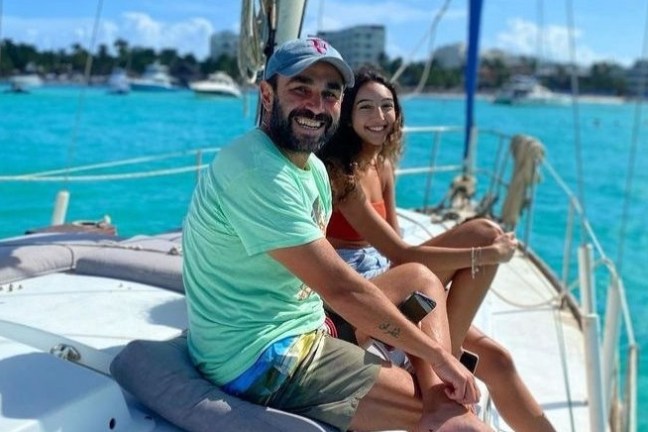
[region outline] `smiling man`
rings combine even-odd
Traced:
[[[451,355],[443,286],[429,270],[419,264],[404,264],[370,282],[358,274],[339,257],[324,235],[331,212],[331,192],[325,168],[313,153],[326,143],[338,125],[343,89],[353,85],[353,73],[336,50],[321,39],[311,38],[285,42],[270,58],[260,88],[262,112],[261,125],[222,149],[196,187],[185,223],[183,235],[183,273],[189,316],[189,348],[192,359],[204,375],[227,392],[253,402],[300,414],[332,425],[342,430],[482,430],[483,426],[464,405],[477,402],[479,395],[473,376]],[[325,330],[323,301],[362,331],[422,359],[430,367],[415,379],[404,369],[393,367],[356,346],[329,336]],[[439,339],[434,341],[403,316],[379,286],[405,284],[412,290],[435,290],[440,307],[430,320]]]

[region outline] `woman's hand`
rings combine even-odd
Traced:
[[[512,257],[517,247],[518,242],[513,231],[499,235],[490,246],[494,248],[495,252],[496,259],[495,263],[501,263],[508,262]]]

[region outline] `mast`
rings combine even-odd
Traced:
[[[473,169],[473,147],[476,134],[474,123],[474,98],[477,87],[479,59],[479,42],[482,4],[482,0],[469,0],[468,40],[467,57],[464,78],[466,98],[465,127],[463,169],[464,176],[468,176],[472,175]]]
[[[271,2],[271,9],[269,12],[269,33],[264,52],[267,60],[273,52],[275,47],[286,41],[300,37],[307,4],[307,0],[275,0]]]

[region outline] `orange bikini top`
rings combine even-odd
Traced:
[[[357,232],[340,211],[334,210],[332,213],[329,223],[327,227],[326,236],[347,241],[361,241],[365,239]],[[384,219],[386,219],[386,207],[384,201],[380,201],[371,204],[376,211]]]

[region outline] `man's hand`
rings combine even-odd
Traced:
[[[477,403],[480,398],[480,392],[473,374],[461,364],[458,360],[448,353],[444,353],[442,360],[432,365],[433,370],[446,385],[445,392],[448,398],[464,405]]]

